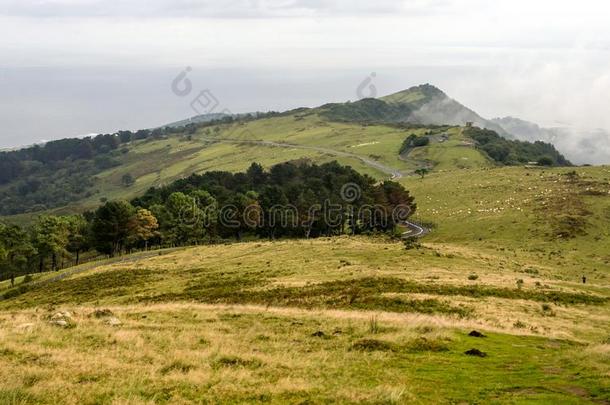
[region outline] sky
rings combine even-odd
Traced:
[[[610,2],[598,0],[564,1],[537,0],[412,0],[396,1],[328,0],[0,0],[0,147],[12,147],[50,139],[153,127],[194,115],[191,100],[172,91],[172,80],[185,71],[195,93],[206,89],[220,110],[235,112],[278,110],[356,99],[358,86],[370,76],[378,94],[389,94],[424,82],[433,84],[485,117],[514,116],[546,126],[572,127],[575,146],[582,135],[598,129],[610,130],[610,23]]]

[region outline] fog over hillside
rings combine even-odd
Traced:
[[[567,127],[543,128],[536,124],[527,121],[512,117],[495,118],[492,121],[501,126],[518,140],[535,141],[539,140],[552,143],[570,160],[578,164],[607,164],[610,160],[610,133],[603,129],[582,129]]]

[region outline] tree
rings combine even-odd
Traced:
[[[420,176],[421,176],[422,179],[429,173],[429,169],[425,168],[417,168],[414,173]]]
[[[38,253],[32,244],[28,234],[18,226],[7,226],[0,223],[0,266],[1,272],[0,277],[4,278],[13,275],[26,272],[29,259]]]
[[[52,260],[51,267],[52,271],[58,270],[58,258],[67,254],[67,247],[69,240],[69,229],[68,222],[65,218],[54,216],[42,215],[38,220],[33,229],[34,235],[33,237],[34,245],[38,252],[39,258],[39,270],[42,271],[44,267],[44,260],[50,256]]]
[[[117,134],[121,143],[127,143],[131,142],[133,138],[133,133],[132,135],[131,131],[119,131]]]
[[[265,173],[263,168],[260,164],[256,163],[252,163],[250,167],[247,170],[246,174],[249,180],[251,185],[255,186],[259,186],[265,182],[267,178],[267,174]]]
[[[8,252],[7,241],[3,234],[5,233],[7,226],[2,223],[0,223],[0,262],[4,261],[6,259]]]
[[[75,255],[75,265],[80,264],[80,253],[89,249],[89,224],[85,218],[81,215],[75,215],[66,218],[69,232],[67,249],[71,254]]]
[[[254,191],[250,191],[245,194],[237,193],[233,195],[224,208],[232,211],[233,217],[228,217],[225,212],[222,217],[225,221],[219,221],[219,230],[223,236],[234,236],[237,240],[241,240],[242,233],[246,232],[253,231],[261,224],[262,216],[262,210],[258,201],[258,195]]]
[[[177,192],[170,195],[165,205],[166,215],[166,224],[165,228],[167,232],[166,237],[172,244],[178,245],[182,245],[195,243],[203,237],[203,212],[198,206],[194,197],[186,195],[181,192]]]
[[[136,182],[133,176],[129,173],[125,174],[124,174],[121,179],[121,182],[123,186],[128,187],[132,186]]]
[[[278,233],[289,220],[294,218],[289,218],[290,213],[288,210],[288,200],[282,188],[276,185],[271,186],[266,186],[259,195],[259,201],[263,214],[263,219],[264,221],[263,228],[270,239],[275,239]]]
[[[415,212],[416,206],[414,202],[414,198],[410,194],[401,184],[391,181],[386,181],[375,187],[376,191],[376,203],[384,208],[386,216],[381,224],[375,224],[379,229],[386,230],[394,230],[398,222],[406,220],[411,215]]]
[[[197,206],[201,212],[201,225],[205,234],[209,237],[212,237],[218,221],[218,204],[216,199],[206,190],[196,190],[189,195],[194,198]]]
[[[413,146],[416,147],[421,147],[429,145],[430,141],[430,138],[426,136],[422,137],[417,137],[413,142]]]
[[[107,202],[96,210],[92,224],[92,237],[95,249],[99,252],[113,256],[123,251],[130,235],[130,225],[132,217],[135,213],[135,208],[127,202],[118,200]]]
[[[130,224],[129,236],[130,244],[132,245],[143,242],[145,249],[148,249],[148,242],[159,235],[158,231],[159,225],[157,218],[149,210],[142,208],[137,208],[135,214],[132,218]]]
[[[547,156],[543,156],[537,162],[539,166],[553,166],[554,162],[553,159]]]
[[[302,227],[305,238],[309,238],[310,237],[314,226],[321,216],[321,207],[315,194],[311,189],[305,189],[300,194],[297,200],[296,204],[299,216],[299,225]]]

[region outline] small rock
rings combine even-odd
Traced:
[[[63,319],[56,319],[58,320],[53,320],[52,319],[51,324],[61,327],[66,328],[70,327],[70,323],[67,321]]]
[[[72,318],[72,316],[70,312],[66,311],[64,312],[58,312],[53,315],[50,319],[53,321],[60,320],[71,320]]]
[[[56,326],[62,327],[65,328],[74,327],[74,323],[71,312],[65,311],[63,312],[58,312],[51,316],[50,319],[50,323]]]
[[[480,338],[483,338],[487,336],[484,334],[475,330],[474,330],[470,332],[468,336]]]
[[[106,320],[106,324],[110,326],[121,326],[122,324],[122,322],[117,318],[113,316],[111,317],[110,317]]]
[[[466,355],[480,357],[487,357],[487,355],[486,353],[474,348],[465,352]]]

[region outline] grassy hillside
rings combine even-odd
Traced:
[[[0,353],[1,403],[181,403],[206,398],[213,402],[412,403],[450,402],[545,403],[607,403],[610,399],[610,255],[610,167],[545,169],[483,167],[440,169],[423,179],[408,177],[399,180],[413,192],[419,205],[418,219],[434,229],[419,249],[405,250],[400,242],[380,238],[360,237],[273,242],[261,241],[153,253],[88,268],[53,284],[32,285],[0,303],[0,336],[5,343]],[[485,353],[486,358],[464,354],[473,348]],[[269,134],[271,127],[252,127],[252,131]],[[467,336],[473,329],[486,334],[483,338]],[[364,142],[368,128],[354,142]]]
[[[529,401],[581,403],[609,400],[608,372],[609,291],[597,282],[585,287],[542,274],[534,276],[522,273],[511,251],[482,255],[477,251],[460,245],[429,243],[422,250],[406,252],[397,243],[359,238],[344,238],[324,240],[250,243],[189,249],[126,264],[112,264],[29,292],[0,304],[3,339],[7,343],[0,354],[1,398],[25,403],[84,402],[176,403],[204,396],[227,402],[292,401],[393,402],[470,401]],[[65,328],[52,324],[48,318],[65,310],[71,326]],[[484,359],[463,353],[474,348],[488,354]],[[486,339],[466,336],[473,329],[484,332]],[[526,280],[521,290],[514,283],[519,277]],[[499,269],[496,263],[511,262],[507,268]],[[478,274],[478,280],[468,280],[471,274]]]
[[[256,161],[268,167],[281,162],[304,158],[319,163],[335,160],[379,179],[409,175],[422,166],[436,171],[457,168],[491,167],[495,165],[488,155],[498,162],[513,164],[537,158],[544,152],[555,152],[551,146],[525,144],[516,146],[506,141],[499,142],[496,134],[484,133],[486,145],[477,146],[458,125],[468,122],[489,126],[477,115],[432,86],[423,85],[379,99],[365,99],[352,103],[330,104],[314,109],[299,109],[283,113],[270,113],[253,116],[245,115],[233,122],[231,117],[178,129],[173,128],[133,133],[121,131],[117,134],[97,137],[88,144],[82,144],[82,140],[63,140],[23,153],[3,156],[3,167],[23,174],[12,176],[5,172],[0,186],[1,214],[26,213],[10,219],[15,222],[28,222],[36,213],[45,212],[64,214],[95,208],[102,199],[130,199],[141,194],[150,187],[163,185],[191,174],[214,170],[242,171],[252,162]],[[399,155],[404,140],[410,135],[431,137],[430,144]],[[450,124],[456,126],[442,127],[431,124]]]
[[[414,195],[418,204],[417,216],[420,220],[437,224],[437,229],[428,239],[436,241],[452,241],[482,249],[503,249],[517,256],[521,251],[547,262],[550,266],[547,271],[555,277],[563,277],[565,271],[572,271],[571,277],[577,278],[580,272],[598,280],[607,280],[610,261],[608,251],[610,237],[610,166],[569,169],[490,168],[433,173],[424,179],[406,178],[401,181]]]
[[[423,135],[429,131],[427,127],[401,128],[384,125],[330,122],[315,111],[305,111],[236,124],[221,124],[200,129],[192,134],[175,135],[165,139],[138,141],[125,145],[116,157],[120,165],[100,172],[94,177],[90,196],[63,207],[47,211],[57,214],[69,213],[95,208],[102,199],[132,199],[151,187],[166,184],[194,173],[200,173],[211,170],[243,171],[254,161],[268,167],[281,162],[306,158],[316,163],[336,160],[380,180],[388,178],[394,170],[408,175],[423,164],[424,159],[432,166],[438,165],[442,168],[463,167],[462,154],[476,163],[477,167],[493,165],[472,145],[462,146],[460,131],[456,128],[449,133],[456,140],[442,146],[444,153],[438,154],[434,151],[440,145],[434,144],[417,153],[427,156],[402,159],[399,154],[400,145],[409,134]],[[31,218],[32,214],[12,216],[13,222],[25,222]],[[134,185],[125,186],[122,180],[127,173],[135,179]],[[377,164],[387,167],[380,170]]]

